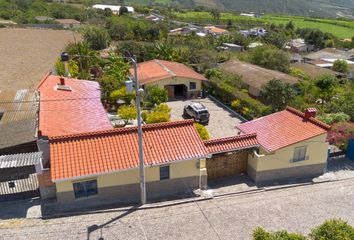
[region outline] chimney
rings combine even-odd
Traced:
[[[316,117],[317,109],[315,108],[307,108],[305,111],[305,118],[308,119],[312,117],[314,118]]]
[[[60,85],[64,86],[65,84],[65,78],[64,77],[60,77]]]

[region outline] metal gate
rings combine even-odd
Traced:
[[[207,172],[208,180],[216,179],[231,176],[239,175],[239,174],[247,172],[247,167],[248,153],[246,152],[237,152],[237,153],[217,155],[215,155],[211,158],[206,161]]]
[[[8,181],[4,182],[0,182],[0,201],[10,201],[14,200],[25,199],[34,197],[38,197],[40,195],[38,181],[36,173],[28,175],[28,178],[18,179]]]

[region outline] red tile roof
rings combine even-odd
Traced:
[[[136,127],[129,127],[97,132],[79,134],[50,138],[51,176],[53,181],[68,179],[83,176],[106,173],[135,168],[139,167],[138,148],[138,136]],[[147,125],[143,126],[143,140],[145,165],[157,165],[182,160],[205,157],[208,155],[207,151],[194,126],[192,120]]]
[[[204,141],[204,143],[209,153],[212,154],[231,151],[248,148],[257,147],[259,146],[259,142],[258,142],[256,133],[252,133],[248,134],[245,134],[237,136],[217,139],[212,140]]]
[[[81,80],[65,78],[65,86],[70,87],[72,91],[60,90],[57,88],[60,83],[60,76],[48,75],[40,82],[37,88],[40,93],[39,128],[41,134],[49,137],[54,136],[79,133],[91,131],[97,131],[111,129],[113,128],[101,103],[100,96],[100,88],[98,83],[93,81]]]
[[[166,61],[162,60],[158,60],[154,59],[156,60],[152,60],[138,64],[138,77],[140,85],[143,85],[165,79],[173,77],[179,77],[197,80],[207,80],[204,76],[196,72],[183,64],[179,63]],[[134,76],[134,69],[130,69],[130,73]]]
[[[305,140],[326,133],[331,127],[313,118],[306,119],[305,114],[293,108],[287,107],[286,110],[275,113],[238,125],[237,128],[246,133],[256,132],[258,141],[267,151],[271,152],[279,149]]]

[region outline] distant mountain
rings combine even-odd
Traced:
[[[244,11],[249,11],[261,13],[270,13],[292,15],[326,17],[342,17],[346,16],[351,17],[354,15],[354,0],[172,0],[172,2],[177,2],[181,5],[188,8],[189,7],[202,6],[210,8],[217,8],[221,10],[229,10],[241,12]]]

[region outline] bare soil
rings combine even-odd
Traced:
[[[41,29],[28,29],[4,28],[0,30],[0,90],[34,89],[45,74],[52,70],[56,60],[67,44],[76,40],[80,39],[80,36],[70,31]]]

